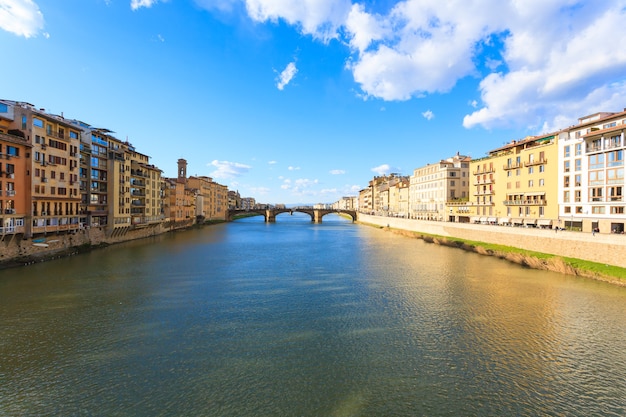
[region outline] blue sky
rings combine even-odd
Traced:
[[[626,0],[481,0],[369,0],[0,0],[0,43],[3,55],[0,83],[0,98],[29,102],[52,113],[113,130],[118,138],[131,142],[168,176],[175,176],[177,158],[187,159],[189,175],[205,175],[260,202],[285,204],[332,202],[343,196],[356,195],[373,176],[393,172],[409,175],[416,168],[459,153],[477,158],[511,140],[575,125],[577,118],[600,111],[620,111],[626,107]]]

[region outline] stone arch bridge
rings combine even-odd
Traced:
[[[232,209],[228,210],[227,217],[227,221],[233,221],[237,216],[253,214],[254,213],[264,216],[266,223],[272,223],[276,221],[276,216],[282,213],[289,213],[291,216],[295,212],[307,213],[310,216],[313,223],[322,223],[323,216],[332,213],[336,213],[345,214],[351,217],[353,222],[357,220],[357,213],[355,210],[333,209],[296,208],[269,208],[267,209]]]

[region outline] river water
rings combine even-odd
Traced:
[[[388,233],[380,229],[357,225],[337,216],[327,215],[321,224],[311,224],[309,216],[283,214],[271,225],[259,217],[117,245],[90,253],[0,272],[0,416],[579,416],[626,416],[626,288],[554,273],[526,269],[503,261]]]

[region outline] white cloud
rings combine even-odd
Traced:
[[[397,0],[388,12],[376,13],[371,3],[352,0],[194,0],[208,8],[232,8],[238,4],[244,5],[249,17],[257,22],[286,22],[302,33],[327,42],[331,39],[338,39],[348,45],[352,54],[346,63],[360,89],[354,93],[363,99],[374,98],[390,101],[407,100],[450,91],[464,78],[472,77],[480,81],[476,97],[467,97],[472,107],[462,123],[468,128],[479,126],[490,128],[509,125],[536,128],[563,127],[556,125],[598,110],[610,111],[623,108],[624,76],[626,72],[626,51],[621,47],[626,41],[626,0],[486,0],[476,1],[454,0]],[[287,67],[277,81],[277,86],[284,89],[298,70],[294,67]]]
[[[290,166],[288,168],[289,171],[294,171],[299,170],[302,168],[298,167]]]
[[[527,125],[537,130],[556,130],[575,123],[576,118],[597,111],[623,108],[623,95],[626,89],[623,75],[626,71],[626,52],[614,47],[626,41],[626,29],[623,24],[626,14],[623,7],[614,2],[608,7],[604,4],[583,6],[579,9],[570,10],[567,19],[556,19],[548,32],[538,35],[539,25],[531,24],[514,32],[507,41],[506,58],[509,65],[509,73],[491,73],[480,82],[482,107],[464,118],[464,126],[469,127],[480,125],[489,128],[510,125]],[[551,10],[554,14],[559,10]]]
[[[338,29],[343,25],[349,13],[351,6],[350,0],[245,0],[247,12],[253,20],[260,22],[284,20],[286,22],[299,28],[302,33],[327,41],[337,36]]]
[[[340,175],[345,174],[346,170],[334,169],[329,172],[329,173],[333,175]]]
[[[434,113],[430,110],[428,110],[424,112],[423,111],[422,116],[425,118],[430,121],[431,120],[435,117]]]
[[[44,27],[44,20],[43,15],[39,9],[38,5],[31,0],[0,0],[0,28],[6,31],[27,38],[35,37]]]
[[[295,180],[285,179],[281,185],[281,189],[290,191],[294,195],[315,195],[315,191],[310,189],[320,183],[317,179],[297,179]]]
[[[251,166],[235,162],[213,160],[208,166],[212,166],[217,169],[210,174],[213,178],[224,179],[228,179],[238,177],[248,172],[251,168]]]
[[[295,62],[290,62],[286,67],[280,74],[277,80],[277,88],[282,91],[286,85],[289,84],[298,71],[296,67]]]
[[[277,164],[277,161],[273,160],[269,161],[268,162],[269,165],[273,165]]]
[[[158,0],[131,0],[131,8],[132,10],[136,10],[143,7],[150,8],[150,7],[158,2]]]
[[[626,8],[623,0],[592,2],[574,2],[570,0],[506,0],[487,0],[479,2],[427,0],[408,0],[399,2],[384,16],[367,12],[364,6],[354,5],[345,24],[347,39],[355,55],[348,66],[365,95],[386,100],[406,100],[428,94],[449,92],[463,77],[480,77],[481,102],[473,105],[478,109],[464,119],[465,127],[480,125],[489,128],[508,124],[518,126],[556,126],[569,113],[570,121],[593,110],[609,110],[623,108],[623,102],[611,107],[601,108],[607,100],[599,97],[600,90],[614,98],[623,92],[623,75],[626,71],[626,51],[614,47],[626,41]]]
[[[389,164],[383,164],[376,167],[372,168],[371,167],[371,171],[379,175],[385,175],[389,174],[393,172],[397,172],[400,170],[392,168]]]

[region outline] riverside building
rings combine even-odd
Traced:
[[[457,154],[453,157],[415,169],[410,179],[409,193],[410,205],[410,217],[415,219],[468,222],[467,214],[463,209],[468,203],[469,184],[470,178],[469,174],[471,158]]]
[[[596,230],[602,233],[623,233],[626,221],[624,195],[624,161],[626,118],[626,110],[618,113],[602,112],[579,118],[578,124],[563,131],[559,139],[559,158],[561,162],[558,172],[559,182],[559,216],[562,226],[590,232]]]
[[[528,137],[522,140],[512,142],[489,152],[487,157],[471,160],[473,209],[470,221],[474,223],[499,224],[535,227],[551,227],[558,224],[558,149],[557,144],[559,132],[550,135]]]
[[[23,193],[26,198],[23,227],[24,236],[29,237],[53,232],[58,233],[76,232],[79,228],[80,197],[77,174],[79,142],[79,130],[62,116],[49,114],[43,109],[37,109],[32,104],[8,100],[0,100],[0,116],[3,128],[9,135],[23,138],[30,149],[24,152],[26,166],[25,177],[20,188],[14,188],[15,193]],[[5,162],[5,170],[10,169]],[[11,221],[19,223],[19,218]],[[14,187],[20,183],[14,183]]]
[[[8,108],[6,104],[0,103],[0,241],[7,237],[12,238],[17,234],[23,234],[25,230],[25,224],[30,220],[30,159],[32,146],[25,137],[19,136],[18,132],[8,129],[11,119],[6,117]]]

